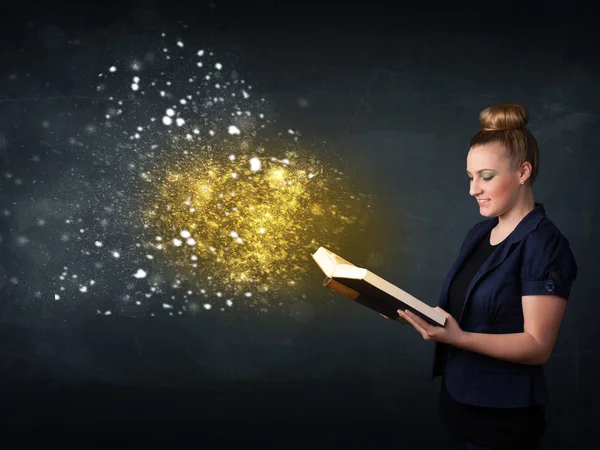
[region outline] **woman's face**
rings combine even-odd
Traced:
[[[519,170],[511,170],[511,165],[503,146],[497,143],[492,143],[471,147],[467,157],[467,171],[470,181],[470,193],[478,202],[481,216],[489,217],[501,216],[511,209],[517,202],[520,186]]]

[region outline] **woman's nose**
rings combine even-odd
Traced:
[[[471,181],[470,183],[470,187],[469,192],[471,196],[475,196],[481,193],[481,190],[478,183],[475,181]]]

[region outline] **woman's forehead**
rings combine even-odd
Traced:
[[[495,144],[478,145],[470,149],[467,158],[467,169],[471,171],[470,169],[477,171],[485,168],[498,170],[507,167],[509,162],[505,150],[503,146]]]

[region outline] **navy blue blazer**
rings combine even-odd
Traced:
[[[467,291],[465,304],[458,321],[463,330],[478,333],[517,333],[525,331],[522,307],[522,295],[557,295],[568,300],[572,285],[577,275],[577,265],[568,241],[554,224],[547,218],[542,204],[536,203],[534,209],[525,216],[509,236],[495,248],[490,256],[475,275]],[[545,404],[548,400],[543,365],[517,364],[435,342],[435,348],[432,379],[443,374],[442,348],[448,349],[445,378],[448,391],[457,401],[472,405],[503,408]],[[446,309],[450,283],[472,251],[481,240],[498,222],[498,217],[479,221],[467,234],[456,261],[451,267],[442,287],[439,304],[442,309]]]

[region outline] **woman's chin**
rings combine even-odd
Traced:
[[[482,216],[487,217],[494,217],[494,213],[493,210],[486,205],[480,205],[479,207],[479,211]]]

